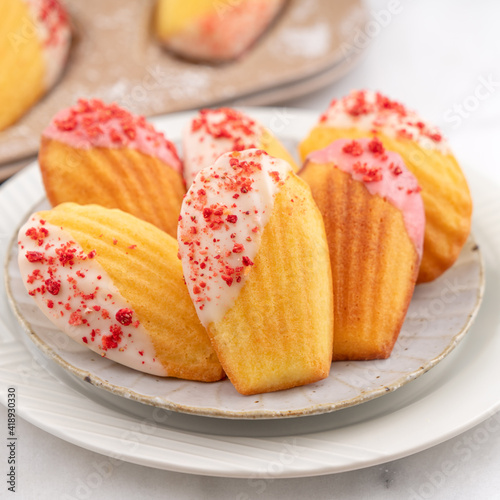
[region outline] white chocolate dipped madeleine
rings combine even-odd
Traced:
[[[272,156],[287,161],[296,172],[297,168],[291,155],[271,131],[247,114],[232,108],[224,107],[214,109],[202,109],[192,118],[183,131],[183,171],[186,184],[189,187],[199,171],[203,168],[212,165],[222,154],[234,151],[241,151],[247,149],[260,149]]]
[[[263,151],[254,149],[224,154],[211,166],[199,171],[184,200],[179,223],[179,249],[187,285],[201,321],[206,327],[223,368],[238,392],[246,395],[285,389],[317,381],[329,376],[333,329],[331,275],[323,222],[307,185],[296,176],[288,163],[270,156]]]
[[[177,256],[177,241],[154,226],[124,212],[95,205],[82,206],[67,202],[53,209],[32,214],[19,232],[19,268],[26,288],[44,314],[62,331],[76,341],[99,354],[119,363],[149,374],[201,381],[215,381],[221,379],[224,375],[205,330],[199,321],[184,283],[181,266]]]

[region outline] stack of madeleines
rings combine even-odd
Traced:
[[[375,92],[356,91],[332,103],[300,145],[302,167],[297,167],[292,155],[268,129],[248,115],[230,108],[200,110],[187,124],[182,136],[183,162],[172,142],[143,118],[97,100],[80,100],[76,105],[57,114],[42,135],[39,162],[45,189],[52,209],[32,214],[19,231],[19,267],[28,292],[56,327],[101,356],[152,375],[208,382],[228,378],[240,394],[249,395],[286,389],[320,381],[329,376],[332,360],[369,360],[389,357],[400,332],[416,283],[435,280],[454,263],[469,234],[472,206],[466,180],[440,133],[402,105]]]

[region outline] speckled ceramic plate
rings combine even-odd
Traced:
[[[24,329],[26,341],[34,343],[40,351],[77,378],[107,392],[154,406],[185,413],[231,418],[256,419],[300,416],[324,413],[356,405],[394,391],[428,371],[449,354],[466,334],[478,310],[482,298],[484,283],[483,265],[479,249],[471,236],[455,265],[436,281],[417,287],[399,338],[390,358],[386,360],[334,363],[329,378],[315,384],[279,392],[254,396],[240,396],[228,380],[209,384],[173,379],[164,379],[140,373],[101,357],[76,343],[54,328],[32,301],[25,290],[17,266],[17,247],[15,235],[10,244],[6,267],[7,292],[13,309]],[[289,147],[295,148],[299,140],[305,135],[316,118],[314,114],[297,110],[271,109],[250,109],[246,111],[274,130]],[[175,141],[179,142],[180,132],[191,114],[183,113],[156,120],[156,125]],[[23,198],[20,207],[22,223],[31,212],[47,206],[38,174],[37,164],[30,166],[31,175],[37,178],[34,192],[40,201],[34,208],[31,199]]]

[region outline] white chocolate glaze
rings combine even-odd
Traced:
[[[250,117],[240,111],[229,108],[220,108],[218,109],[203,109],[188,123],[183,132],[184,170],[184,178],[188,188],[198,173],[202,168],[212,165],[223,153],[248,149],[259,148],[264,130],[262,126]]]
[[[67,13],[58,0],[24,0],[30,9],[35,25],[36,30],[43,50],[46,68],[45,81],[45,86],[47,90],[55,84],[61,73],[66,63],[71,42],[71,29]]]
[[[413,140],[426,149],[434,149],[439,151],[443,154],[449,154],[449,147],[438,128],[423,121],[418,114],[405,108],[402,104],[391,100],[379,93],[367,90],[357,90],[338,100],[334,99],[327,110],[320,118],[320,125],[343,129],[354,128],[375,133],[379,132],[393,138],[400,138]]]
[[[131,305],[123,297],[99,262],[98,255],[93,252],[86,254],[68,231],[42,220],[37,214],[33,214],[19,231],[18,240],[19,253],[18,262],[22,278],[28,292],[33,298],[43,313],[62,331],[74,340],[101,355],[119,363],[140,371],[156,375],[165,376],[166,372],[160,361],[156,360],[155,349],[149,336]]]
[[[185,197],[181,210],[178,230],[179,252],[188,289],[201,322],[206,327],[221,320],[234,303],[252,267],[259,248],[263,230],[273,210],[275,196],[292,169],[287,162],[272,157],[263,151],[254,149],[224,154],[212,165],[205,168],[199,172]]]

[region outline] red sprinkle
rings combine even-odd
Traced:
[[[76,105],[68,109],[64,119],[55,119],[54,124],[59,131],[74,134],[78,134],[80,138],[84,138],[91,142],[106,133],[110,141],[119,148],[129,146],[137,139],[139,129],[146,140],[154,146],[156,151],[160,152],[166,149],[172,154],[176,162],[180,165],[180,161],[174,144],[166,139],[165,135],[157,130],[141,116],[135,115],[113,103],[109,105],[98,99],[80,99]],[[101,126],[107,124],[110,120],[114,120],[112,126]]]
[[[121,324],[125,326],[129,326],[132,322],[133,312],[131,309],[127,308],[123,308],[118,311],[117,312],[115,316],[117,321]]]
[[[362,145],[358,142],[353,140],[353,141],[345,145],[342,149],[343,153],[349,154],[353,156],[359,156],[363,154],[363,149]]]
[[[242,262],[244,265],[245,266],[250,266],[254,265],[254,264],[248,256],[243,256],[242,261]]]
[[[368,147],[369,151],[375,154],[379,154],[381,155],[385,153],[385,150],[383,145],[381,141],[377,138],[374,138],[369,142]]]
[[[60,281],[54,280],[50,278],[45,281],[45,285],[48,292],[53,295],[58,295],[61,285]]]
[[[233,247],[233,253],[240,253],[244,251],[244,246],[242,244],[236,243],[235,243]]]
[[[40,252],[33,251],[29,251],[26,253],[26,257],[29,262],[40,262],[44,261],[44,254]]]

